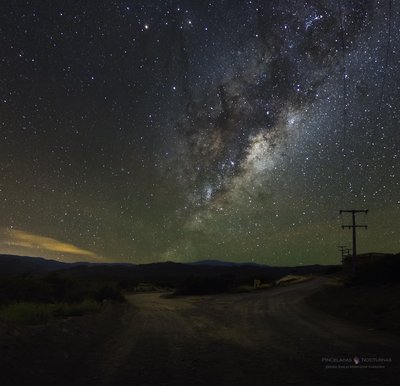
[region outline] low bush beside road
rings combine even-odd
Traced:
[[[322,290],[311,295],[307,300],[310,305],[322,311],[330,314],[339,318],[347,319],[359,324],[364,325],[372,329],[382,330],[386,330],[393,333],[400,334],[400,305],[398,300],[400,296],[400,284],[386,284],[371,286],[361,285],[347,286],[337,281],[327,286]]]
[[[97,280],[71,279],[58,274],[52,274],[45,276],[20,275],[8,278],[3,278],[0,282],[0,322],[28,325],[45,323],[54,318],[62,318],[96,312],[100,310],[103,302],[124,302],[125,298],[116,283]]]
[[[50,303],[29,303],[23,302],[10,304],[0,309],[0,318],[2,322],[10,323],[32,325],[46,323],[53,318],[62,318],[72,316],[79,316],[85,314],[99,311],[101,307],[100,303],[90,300],[86,300],[82,302],[70,304],[64,303],[48,304]]]

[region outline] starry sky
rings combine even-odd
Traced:
[[[328,264],[341,262],[337,245],[351,245],[351,232],[340,228],[351,220],[346,214],[339,216],[339,209],[369,209],[369,215],[357,215],[358,224],[369,224],[368,230],[359,229],[358,251],[400,252],[400,27],[399,2],[388,0],[275,0],[226,0],[210,1],[140,0],[78,1],[12,0],[1,3],[0,32],[0,252],[74,261],[123,262],[145,263],[170,260],[180,262],[209,259],[277,265]]]

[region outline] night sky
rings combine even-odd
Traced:
[[[141,263],[170,260],[180,262],[207,259],[262,263],[271,265],[324,264],[341,262],[337,244],[351,245],[351,231],[340,229],[351,217],[339,217],[339,209],[370,209],[369,215],[358,215],[359,224],[368,223],[369,230],[359,229],[359,252],[400,252],[400,7],[399,2],[353,0],[269,1],[245,0],[194,1],[113,0],[107,1],[25,1],[9,0],[0,5],[0,252],[54,258],[66,261],[130,262]]]

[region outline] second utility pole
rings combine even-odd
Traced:
[[[351,213],[352,215],[352,225],[342,225],[342,229],[348,228],[352,228],[352,247],[353,257],[356,257],[357,253],[356,242],[356,228],[361,227],[366,229],[369,227],[366,225],[356,225],[356,219],[355,217],[356,213],[363,213],[367,214],[369,210],[340,210],[340,214],[345,213]]]

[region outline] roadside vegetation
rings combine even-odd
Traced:
[[[243,278],[239,279],[233,275],[220,275],[213,277],[206,277],[190,276],[177,285],[175,295],[203,295],[229,292],[233,293],[250,292],[267,289],[273,286],[274,282],[269,279],[271,278],[263,277],[256,277],[260,282],[258,287],[254,287],[254,277],[248,278]]]
[[[251,292],[263,290],[273,287],[274,283],[261,283],[258,287],[254,287],[254,285],[248,284],[244,284],[240,285],[232,290],[232,292],[243,293],[247,292]]]
[[[213,277],[204,277],[192,276],[188,277],[180,283],[177,286],[175,293],[175,295],[199,295],[220,293],[224,292],[228,292],[239,285],[235,276],[231,275],[220,275]]]
[[[103,302],[124,302],[124,297],[118,283],[104,281],[91,278],[86,280],[82,278],[78,279],[73,279],[58,273],[54,273],[44,276],[35,276],[28,274],[0,279],[0,321],[8,323],[25,324],[38,324],[45,323],[54,318],[62,318],[81,315],[100,311]]]
[[[330,282],[322,290],[311,295],[307,300],[310,305],[320,310],[336,317],[349,320],[361,325],[368,327],[373,330],[383,330],[400,335],[400,304],[398,299],[400,298],[400,284],[398,267],[392,266],[390,270],[386,265],[379,265],[375,264],[358,270],[356,275],[352,277],[345,273],[338,275],[332,276]],[[375,271],[375,275],[371,274]]]
[[[302,275],[304,276],[298,275],[287,275],[275,281],[275,285],[279,286],[283,286],[300,283],[314,279],[312,275]]]
[[[23,302],[19,303],[14,303],[4,306],[0,311],[0,316],[1,320],[8,323],[23,324],[30,324],[28,325],[46,323],[53,318],[63,318],[71,316],[80,316],[89,313],[97,312],[101,309],[101,305],[97,302],[92,300],[84,300],[83,302],[70,304],[66,303],[27,303]]]
[[[253,292],[268,289],[277,286],[286,286],[312,280],[314,275],[292,275],[290,274],[276,280],[267,277],[263,277],[239,279],[232,275],[221,275],[213,277],[203,277],[191,276],[179,284],[178,285],[174,295],[198,295],[213,294],[227,292],[236,293]],[[257,286],[254,285],[254,279],[260,280]]]

